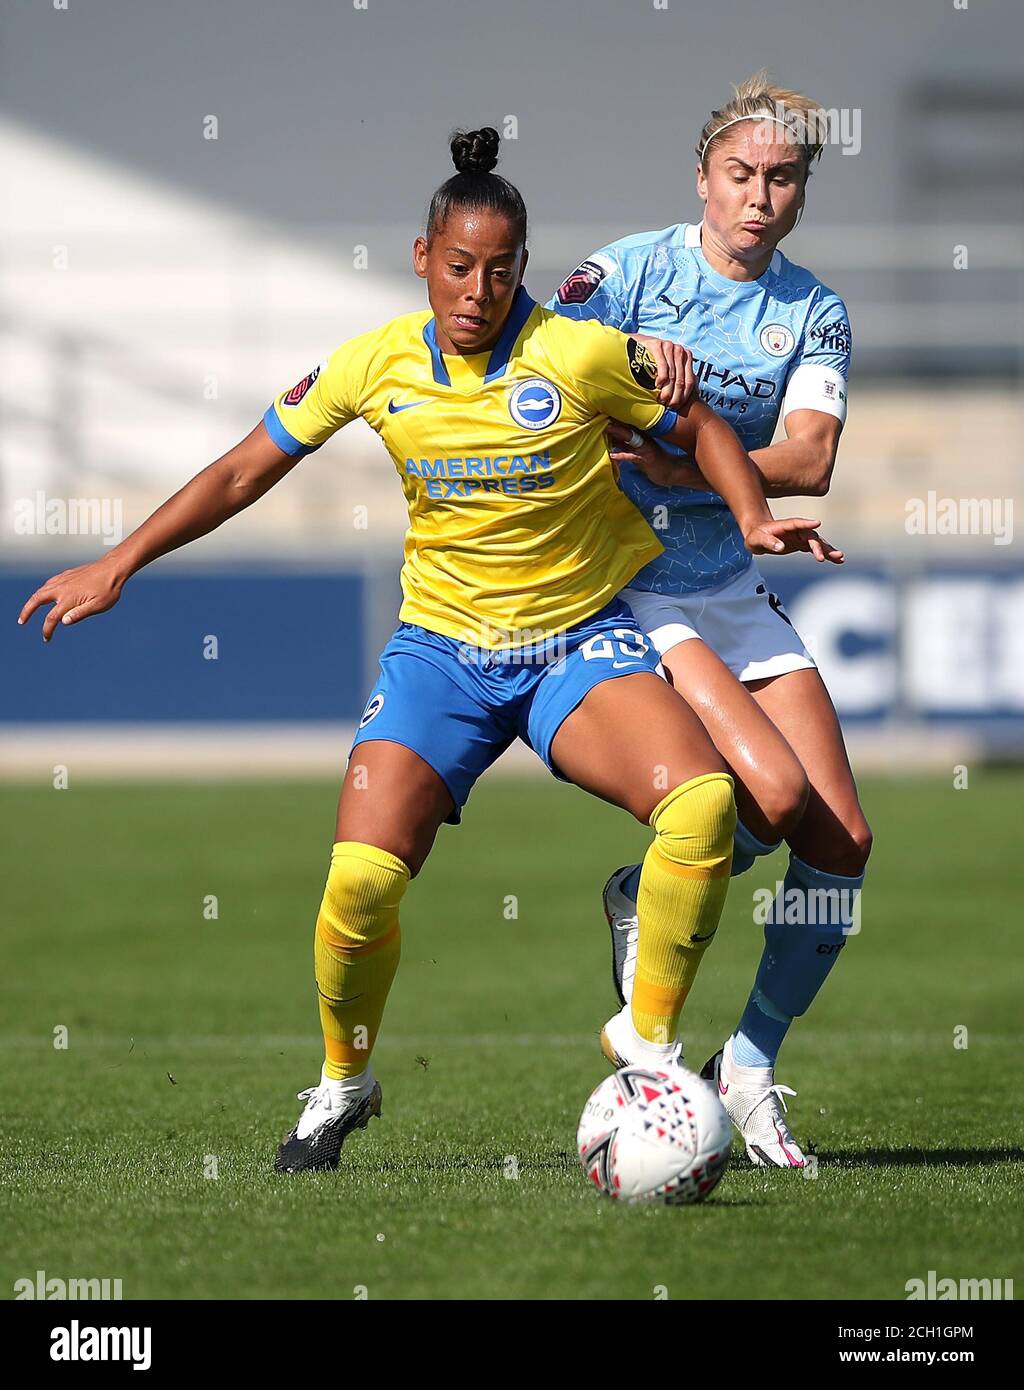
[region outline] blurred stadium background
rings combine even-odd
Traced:
[[[2,20],[0,136],[5,196],[0,211],[0,491],[2,495],[2,774],[33,777],[58,763],[118,775],[330,772],[340,764],[397,610],[404,509],[394,470],[377,439],[361,422],[344,431],[249,513],[136,579],[115,612],[43,644],[13,624],[21,602],[49,574],[97,554],[120,513],[125,534],[185,480],[251,430],[271,398],[346,338],[424,303],[408,255],[431,191],[449,172],[445,140],[452,127],[492,123],[508,134],[501,169],[521,187],[531,213],[530,292],[542,300],[586,254],[621,234],[699,218],[692,147],[704,118],[759,66],[846,115],[812,179],[804,221],[783,248],[846,297],[855,347],[850,414],[831,496],[807,504],[851,557],[842,574],[778,561],[766,565],[833,689],[858,766],[905,767],[1024,757],[1024,563],[1006,531],[1007,505],[1020,505],[1024,326],[1024,14],[1017,0],[909,0],[840,7],[729,0],[712,7],[630,0],[499,3],[296,0],[71,3],[9,6]],[[976,518],[1003,517],[1003,534],[908,534],[908,503],[970,498]],[[74,535],[76,498],[92,532]]]

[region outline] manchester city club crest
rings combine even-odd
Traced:
[[[778,323],[766,325],[761,331],[759,340],[763,349],[772,356],[781,357],[788,355],[793,349],[795,342],[794,333],[786,326]]]

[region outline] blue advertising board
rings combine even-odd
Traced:
[[[19,608],[42,576],[25,568],[0,571],[0,662],[0,723],[137,723],[350,721],[358,717],[377,670],[373,654],[386,638],[394,613],[393,580],[334,570],[276,570],[265,566],[204,572],[160,567],[137,576],[114,611],[59,633],[48,647],[39,640],[39,614],[26,631],[14,623]],[[764,561],[761,569],[819,663],[844,723],[962,723],[1024,736],[1024,569],[1006,565],[934,566],[910,572],[863,560],[837,571],[804,563]],[[374,602],[387,587],[388,604]]]

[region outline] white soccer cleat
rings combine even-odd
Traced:
[[[638,940],[637,903],[622,891],[622,882],[636,868],[635,864],[618,869],[608,880],[603,891],[603,903],[612,938],[612,971],[614,988],[621,1004],[626,1005],[630,1001],[636,967]]]
[[[786,1109],[784,1096],[795,1096],[796,1092],[788,1087],[774,1084],[774,1069],[737,1066],[732,1060],[731,1038],[704,1066],[701,1077],[714,1085],[718,1096],[744,1141],[748,1158],[756,1166],[776,1166],[782,1168],[804,1168],[806,1158],[789,1130],[784,1117]]]
[[[601,1032],[600,1039],[601,1050],[608,1061],[617,1069],[626,1066],[639,1066],[659,1070],[672,1066],[683,1066],[683,1049],[680,1041],[666,1046],[651,1043],[639,1036],[633,1026],[630,1005],[626,1004],[621,1011],[608,1020]]]
[[[369,1067],[361,1077],[347,1082],[332,1081],[322,1071],[320,1084],[298,1093],[298,1098],[307,1102],[296,1126],[281,1143],[275,1163],[277,1172],[326,1171],[337,1167],[343,1142],[353,1130],[366,1127],[371,1117],[381,1115],[381,1089]]]

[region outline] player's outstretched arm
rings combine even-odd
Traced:
[[[807,551],[820,561],[843,563],[844,554],[815,534],[820,521],[807,518],[774,519],[765,498],[762,477],[731,427],[703,402],[694,402],[678,416],[664,438],[691,455],[705,480],[726,502],[737,521],[748,549],[754,554]],[[685,481],[685,477],[673,477],[678,470],[671,457],[659,449],[659,457],[648,474],[654,482],[666,486]]]
[[[140,527],[100,559],[56,574],[34,592],[21,611],[18,622],[23,625],[37,609],[48,603],[53,605],[43,620],[42,639],[49,641],[58,623],[69,625],[110,609],[118,600],[126,580],[149,562],[206,534],[259,499],[294,467],[300,459],[287,455],[273,443],[262,421],[244,440],[197,475],[150,516]]]

